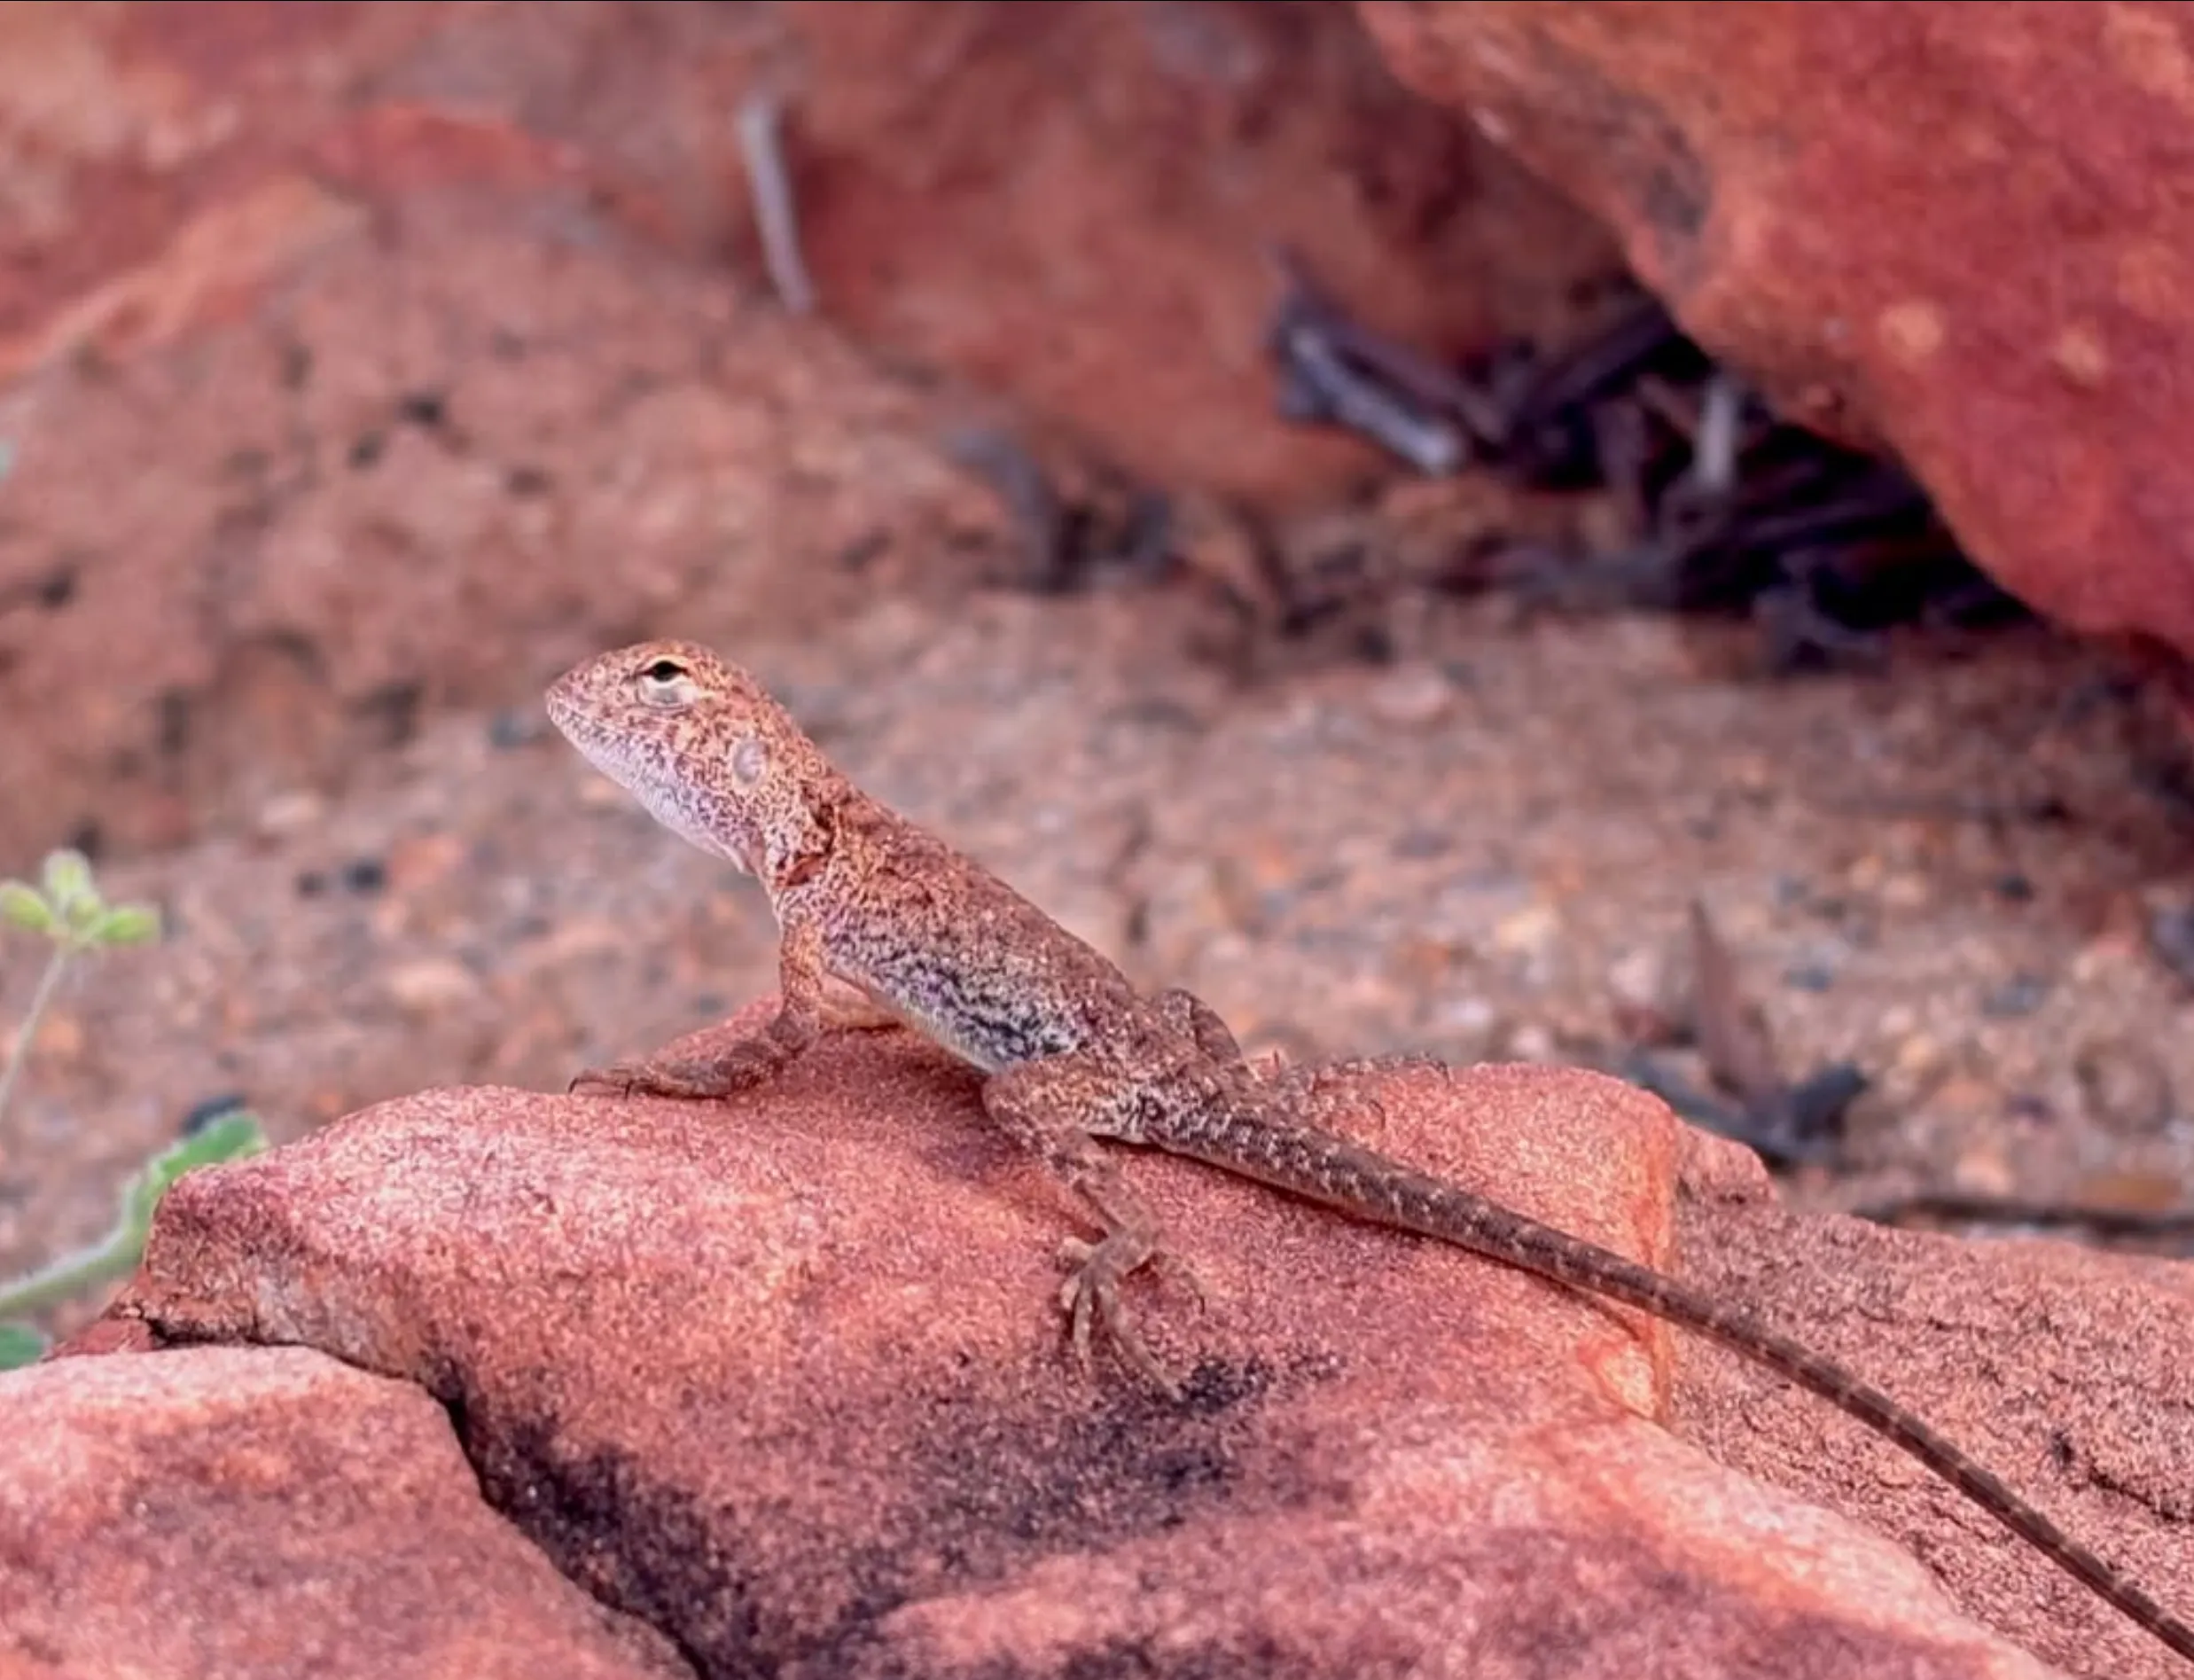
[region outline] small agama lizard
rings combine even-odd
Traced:
[[[1449,1243],[1568,1286],[1607,1297],[1715,1340],[1828,1401],[1917,1459],[2178,1654],[2194,1660],[2194,1630],[1954,1444],[1882,1392],[1778,1332],[1669,1278],[1307,1123],[1315,1084],[1270,1076],[1246,1061],[1222,1018],[1185,989],[1142,994],[1113,964],[984,869],[855,786],[751,676],[694,644],[654,641],[609,652],[575,667],[547,692],[550,717],[582,754],[677,833],[759,879],[780,926],[780,1008],[766,1026],[707,1060],[629,1062],[578,1074],[572,1089],[708,1100],[765,1082],[814,1043],[832,1018],[825,981],[834,976],[983,1073],[983,1109],[1089,1205],[1104,1234],[1065,1245],[1072,1271],[1060,1293],[1076,1353],[1086,1360],[1095,1321],[1134,1368],[1170,1394],[1175,1387],[1145,1346],[1121,1298],[1121,1282],[1145,1265],[1170,1258],[1154,1214],[1099,1146],[1098,1138],[1163,1149],[1262,1182],[1356,1216]]]

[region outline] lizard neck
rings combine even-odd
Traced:
[[[858,851],[857,831],[862,807],[870,802],[847,779],[825,765],[819,765],[800,781],[797,796],[785,800],[759,824],[759,855],[751,859],[751,867],[776,906],[800,894],[849,851]]]

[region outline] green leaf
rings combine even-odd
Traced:
[[[151,942],[159,937],[161,926],[159,911],[152,905],[134,902],[104,910],[85,933],[87,942],[105,946],[129,945]]]
[[[44,895],[50,905],[65,920],[75,924],[88,907],[97,906],[99,902],[90,861],[82,853],[69,848],[52,851],[44,860],[43,879]]]
[[[50,936],[57,932],[59,924],[52,909],[37,891],[26,883],[16,879],[0,880],[0,919],[29,932]]]
[[[19,1368],[34,1363],[43,1355],[48,1346],[47,1338],[29,1325],[18,1323],[0,1323],[0,1371]]]
[[[268,1143],[261,1121],[248,1110],[239,1108],[218,1116],[158,1153],[133,1177],[122,1194],[122,1219],[135,1230],[140,1243],[160,1198],[179,1176],[198,1168],[244,1158],[266,1149]]]
[[[262,1153],[269,1145],[260,1118],[248,1108],[238,1107],[214,1116],[162,1154],[161,1164],[170,1167],[172,1177],[198,1166],[222,1163]]]

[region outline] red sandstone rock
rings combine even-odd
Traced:
[[[414,1387],[352,1370],[305,1348],[206,1348],[66,1358],[0,1376],[0,1677],[38,1675],[51,1680],[259,1680],[404,1675],[440,1680],[637,1680],[689,1673],[664,1641],[576,1590],[483,1503],[444,1413]]]
[[[1714,1462],[1655,1421],[1668,1407],[1667,1333],[1465,1254],[1352,1223],[1179,1160],[1131,1164],[1213,1295],[1207,1317],[1161,1285],[1138,1293],[1161,1354],[1187,1376],[1189,1403],[1168,1408],[1105,1362],[1085,1380],[1062,1352],[1050,1254],[1074,1221],[1053,1189],[981,1121],[967,1073],[897,1034],[835,1037],[766,1096],[703,1106],[453,1090],[382,1106],[254,1161],[192,1176],[171,1192],[126,1306],[166,1333],[304,1343],[425,1387],[454,1406],[488,1495],[575,1579],[719,1666],[803,1673],[1069,1672],[1103,1658],[1169,1674],[1250,1665],[1330,1675],[1516,1671],[1559,1645],[1565,1675],[2034,1675],[2041,1670],[1951,1612],[1936,1584],[1886,1538]],[[2050,1474],[2052,1442],[2166,1510],[2191,1442],[2182,1298],[2092,1254],[1981,1258],[1948,1243],[1851,1226],[1801,1226],[1760,1208],[1763,1179],[1706,1149],[1705,1241],[1777,1240],[1785,1322],[1908,1396],[2180,1604],[2194,1587],[2152,1511]],[[1384,1145],[1630,1253],[1665,1262],[1680,1130],[1659,1104],[1597,1075],[1501,1067],[1392,1078],[1366,1130]],[[1905,1538],[2018,1637],[2094,1675],[2165,1676],[2164,1656],[1857,1426],[1687,1345],[1676,1400],[1756,1465]],[[1987,1358],[1931,1357],[1945,1322],[1983,1342]]]
[[[1400,77],[1455,108],[1618,231],[1634,266],[1699,340],[1761,378],[1797,417],[1892,445],[1925,482],[1977,559],[2034,606],[2081,630],[2145,634],[2194,652],[2194,396],[2183,371],[2194,360],[2194,201],[2180,187],[2194,168],[2194,5],[2156,3],[1976,9],[1943,0],[1802,5],[1574,0],[1561,4],[1360,0],[1359,10]]]
[[[1449,346],[1547,316],[1565,282],[1606,265],[1605,238],[1461,123],[1396,87],[1346,7],[1174,0],[1129,7],[997,6],[982,0],[763,8],[582,4],[325,6],[166,0],[111,8],[12,8],[0,31],[0,384],[86,346],[129,354],[245,311],[366,207],[455,185],[516,198],[569,184],[671,249],[718,264],[727,252],[760,274],[732,113],[753,92],[780,94],[807,254],[827,316],[894,355],[1070,423],[1129,466],[1163,480],[1275,503],[1331,489],[1372,460],[1359,445],[1284,425],[1275,417],[1261,338],[1276,290],[1265,246],[1285,239],[1372,321]]]
[[[1014,6],[974,0],[893,0],[856,9],[811,0],[783,7],[802,54],[792,121],[808,251],[825,311],[870,341],[1070,421],[1124,465],[1164,484],[1215,490],[1269,505],[1315,502],[1378,461],[1357,445],[1277,421],[1263,340],[1277,291],[1264,247],[1285,240],[1363,317],[1429,347],[1460,350],[1503,330],[1558,319],[1564,286],[1606,264],[1601,238],[1459,121],[1399,89],[1345,9],[1227,0],[1133,5]]]

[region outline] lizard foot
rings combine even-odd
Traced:
[[[1169,1248],[1160,1246],[1149,1254],[1144,1262],[1169,1272],[1188,1290],[1199,1313],[1208,1310],[1209,1296],[1196,1270]],[[1058,1254],[1061,1265],[1078,1270],[1085,1267],[1101,1246],[1079,1238],[1070,1237],[1061,1239]],[[1062,1289],[1062,1305],[1072,1308],[1072,1293],[1078,1285],[1072,1278]],[[1118,1275],[1123,1278],[1128,1273],[1123,1268]]]
[[[584,1069],[570,1081],[566,1093],[629,1098],[640,1095],[701,1100],[720,1098],[764,1082],[780,1068],[783,1059],[759,1043],[739,1045],[721,1058],[707,1062],[621,1061],[606,1067]]]
[[[629,1098],[642,1088],[643,1067],[638,1064],[619,1063],[605,1068],[586,1068],[574,1075],[567,1084],[566,1094]]]
[[[1120,1285],[1128,1276],[1145,1264],[1155,1264],[1174,1271],[1187,1283],[1201,1311],[1206,1304],[1206,1293],[1193,1270],[1169,1251],[1132,1233],[1116,1231],[1095,1244],[1075,1237],[1063,1239],[1059,1251],[1062,1262],[1072,1269],[1059,1293],[1060,1307],[1070,1316],[1070,1334],[1076,1358],[1086,1370],[1089,1362],[1093,1324],[1100,1323],[1125,1362],[1149,1382],[1176,1400],[1182,1391],[1151,1352],[1120,1295]]]

